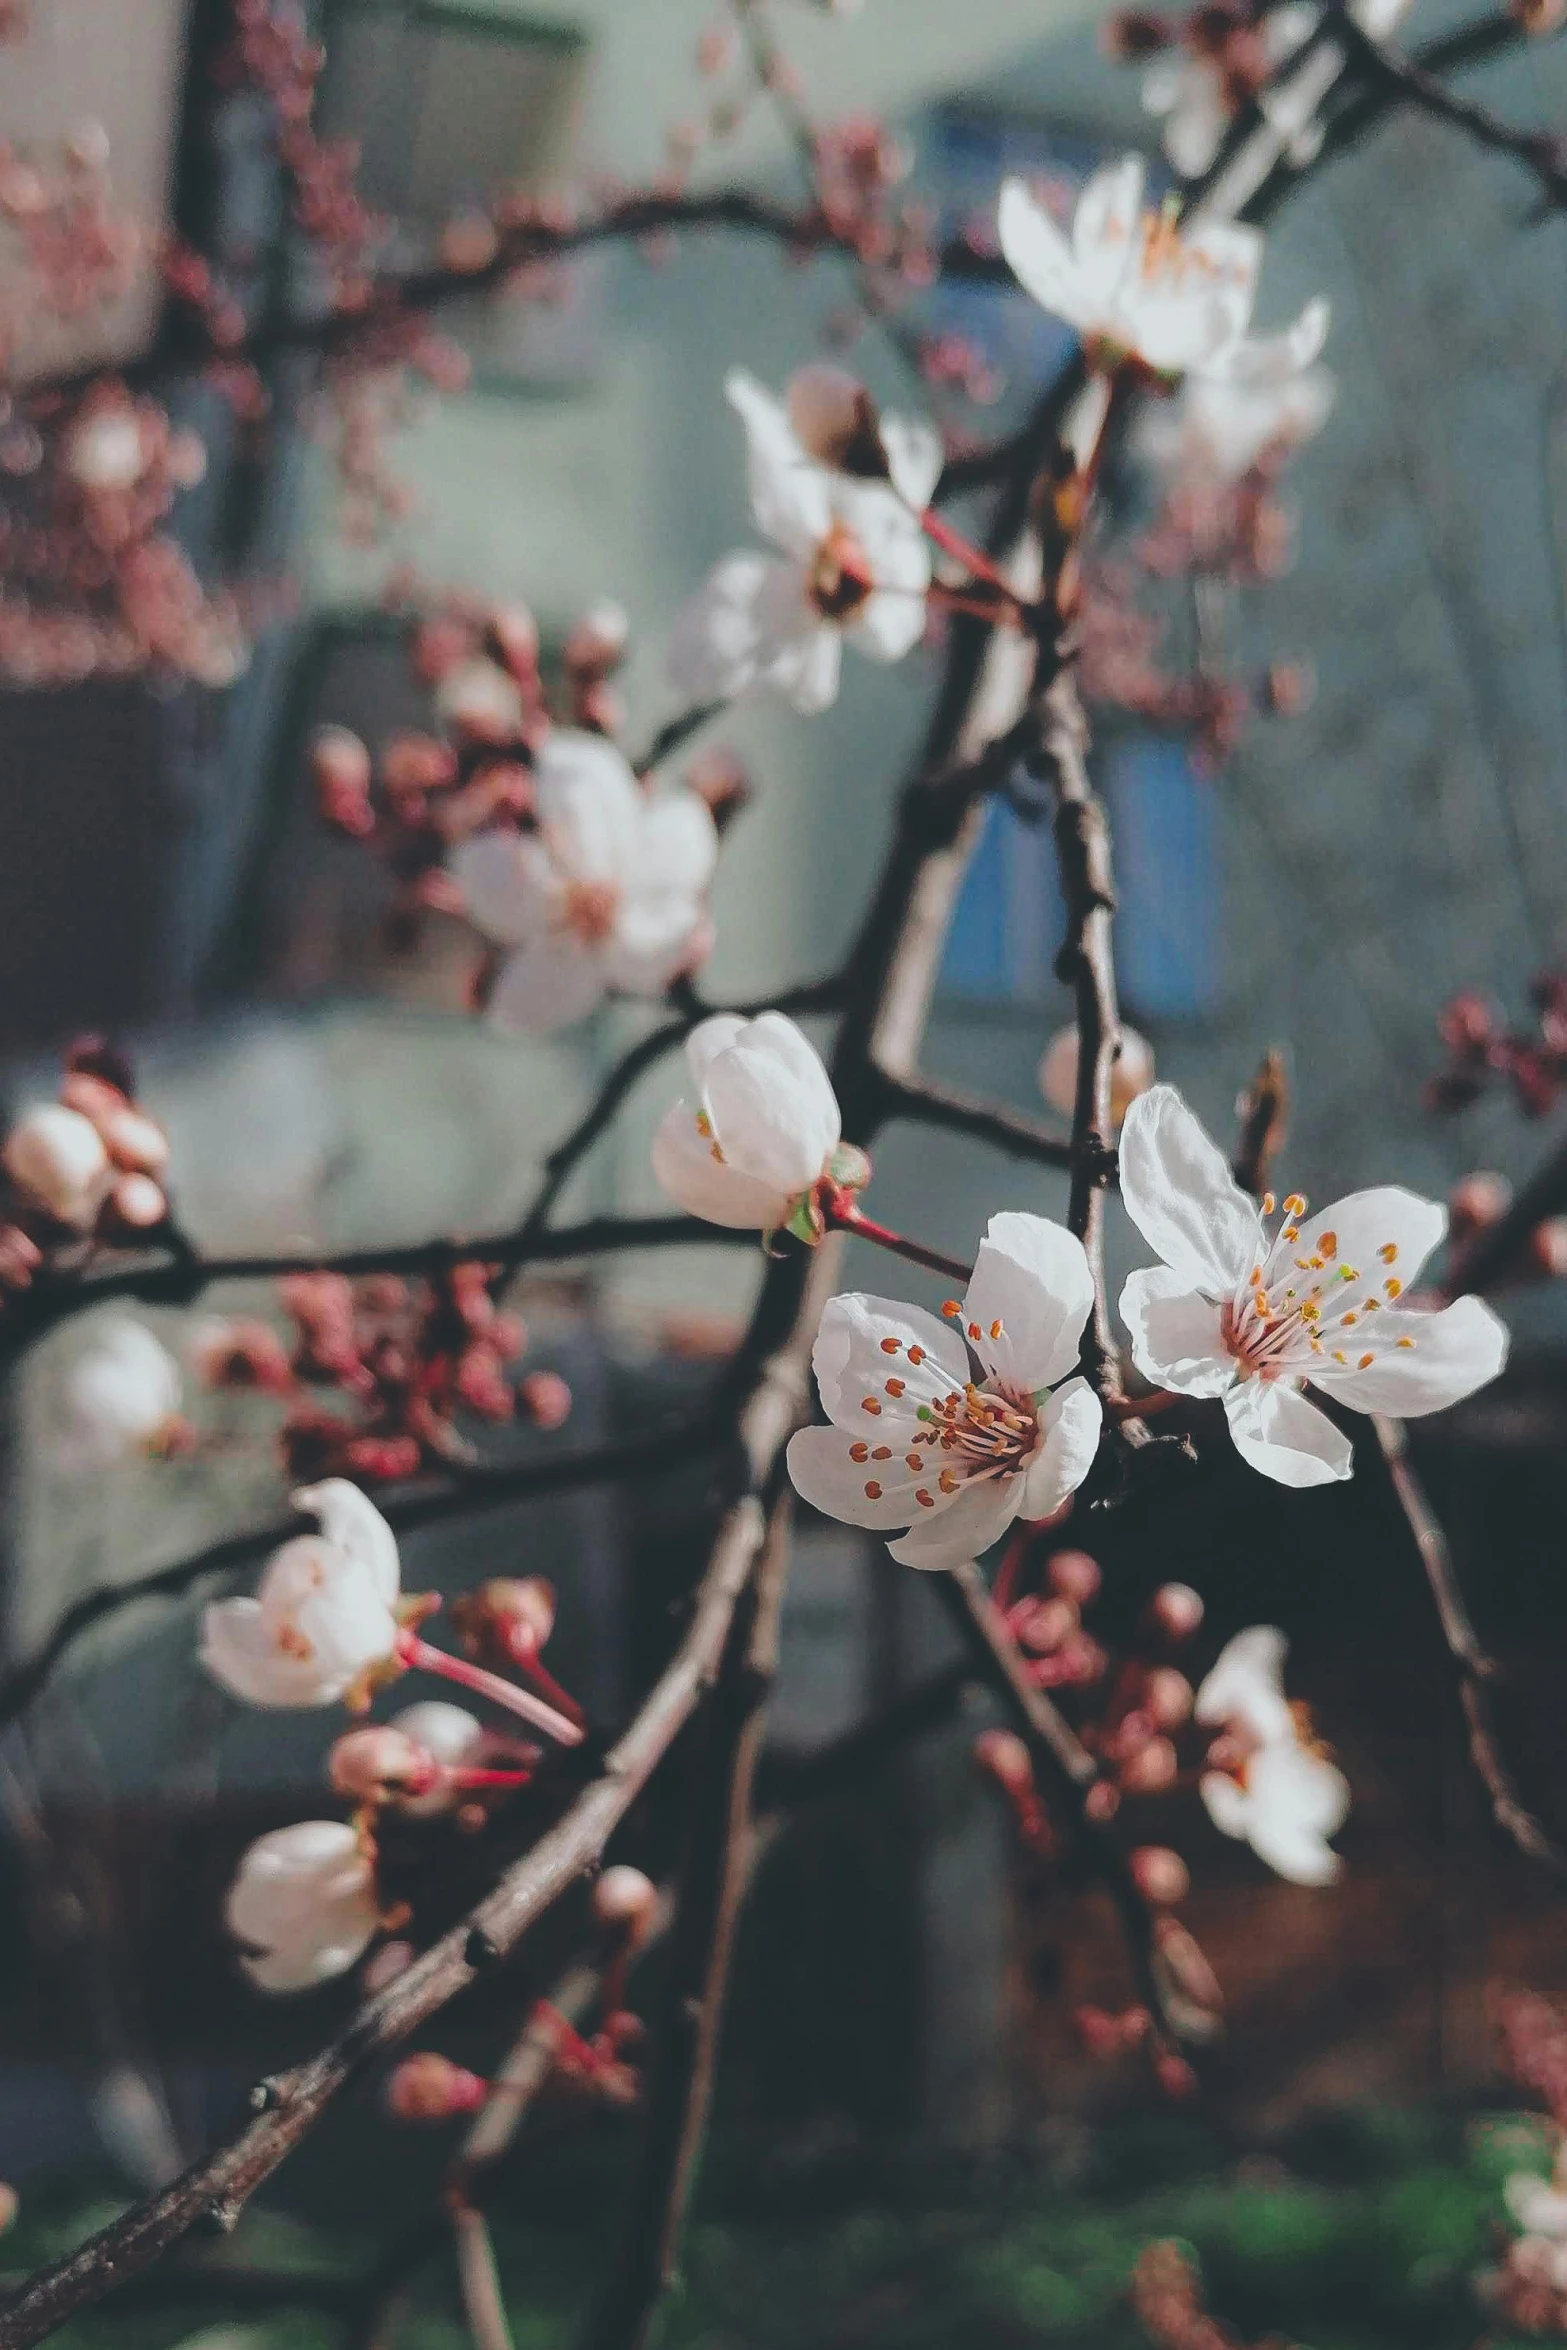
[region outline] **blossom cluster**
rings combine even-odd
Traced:
[[[1531,1993],[1518,1993],[1501,2001],[1498,2018],[1504,2063],[1509,2076],[1540,2099],[1547,2111],[1547,2170],[1519,2169],[1506,2177],[1504,2200],[1509,2232],[1500,2264],[1480,2279],[1481,2293],[1489,2308],[1509,2327],[1523,2334],[1559,2337],[1567,2328],[1567,2022],[1549,2002]]]
[[[88,1038],[69,1049],[56,1098],[23,1109],[0,1142],[0,1293],[25,1291],[43,1272],[80,1270],[100,1251],[140,1247],[168,1227],[169,1205],[164,1183],[170,1148],[162,1127],[136,1101],[134,1077],[125,1058],[98,1039]]]

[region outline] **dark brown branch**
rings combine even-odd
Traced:
[[[1548,207],[1559,208],[1567,199],[1567,151],[1552,133],[1519,130],[1482,103],[1464,97],[1448,87],[1438,72],[1372,38],[1346,10],[1335,31],[1350,53],[1377,85],[1402,102],[1462,130],[1471,141],[1492,152],[1512,158],[1532,174]]]
[[[1567,1882],[1567,1854],[1524,1803],[1502,1749],[1491,1693],[1503,1676],[1501,1667],[1485,1648],[1470,1616],[1447,1535],[1409,1456],[1404,1425],[1377,1414],[1372,1423],[1392,1487],[1424,1567],[1446,1645],[1456,1668],[1471,1760],[1485,1790],[1496,1825],[1523,1855]]]
[[[1008,1155],[1060,1168],[1070,1165],[1070,1144],[1042,1122],[1006,1105],[991,1103],[922,1076],[910,1079],[887,1078],[886,1115],[889,1120],[906,1119],[917,1124],[951,1130],[977,1142],[990,1145]]]
[[[264,2084],[264,2107],[234,2140],[189,2169],[165,2191],[144,2200],[64,2259],[42,2268],[0,2316],[0,2350],[24,2350],[153,2260],[205,2218],[230,2227],[253,2192],[310,2130],[344,2088],[515,1947],[532,1924],[600,1858],[612,1833],[712,1684],[721,1660],[735,1608],[748,1585],[765,1531],[758,1502],[746,1497],[731,1509],[700,1590],[691,1624],[670,1664],[593,1781],[559,1821],[462,1920],[356,2014],[342,2033],[308,2061]]]
[[[1136,1886],[1125,1853],[1090,1801],[1102,1781],[1097,1764],[1050,1698],[1031,1681],[1016,1645],[993,1604],[977,1567],[971,1566],[937,1578],[939,1591],[971,1657],[1006,1701],[1031,1752],[1044,1794],[1066,1816],[1076,1845],[1113,1900],[1142,1997],[1159,2027],[1174,2046],[1188,2048],[1211,2043],[1220,2029],[1218,2015],[1192,1998],[1175,1976],[1161,1948],[1157,1917]]]
[[[1239,1103],[1240,1128],[1233,1165],[1236,1181],[1259,1199],[1267,1189],[1271,1163],[1286,1134],[1289,1094],[1287,1075],[1282,1054],[1276,1048],[1268,1048]]]

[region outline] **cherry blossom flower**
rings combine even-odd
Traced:
[[[320,1519],[321,1533],[296,1537],[274,1553],[263,1573],[256,1597],[216,1601],[203,1612],[201,1655],[206,1668],[228,1691],[248,1703],[274,1707],[319,1707],[350,1696],[392,1659],[398,1638],[399,1559],[394,1532],[362,1491],[345,1480],[332,1479],[292,1495],[295,1509]]]
[[[489,1016],[504,1028],[546,1034],[586,1015],[610,990],[656,995],[706,950],[704,898],[716,864],[717,838],[711,815],[695,793],[646,794],[619,750],[598,736],[558,729],[539,750],[536,772],[537,832],[487,832],[460,844],[451,868],[476,928],[509,952],[489,1001]]]
[[[1350,1800],[1349,1782],[1311,1736],[1308,1717],[1285,1698],[1282,1676],[1288,1641],[1276,1626],[1253,1626],[1233,1637],[1196,1693],[1194,1719],[1222,1731],[1210,1758],[1221,1766],[1205,1770],[1198,1789],[1211,1819],[1223,1834],[1246,1841],[1268,1867],[1291,1882],[1316,1886],[1333,1882],[1343,1865],[1327,1842],[1347,1817]]]
[[[1130,1106],[1119,1143],[1121,1191],[1128,1213],[1164,1264],[1131,1274],[1119,1301],[1138,1371],[1160,1386],[1185,1395],[1222,1398],[1233,1439],[1249,1465],[1282,1483],[1300,1488],[1346,1478],[1354,1468],[1351,1441],[1300,1392],[1307,1381],[1337,1402],[1359,1411],[1419,1417],[1456,1403],[1499,1373],[1508,1350],[1506,1328],[1482,1300],[1469,1295],[1439,1310],[1398,1303],[1447,1228],[1446,1209],[1398,1186],[1383,1186],[1350,1195],[1312,1218],[1299,1194],[1284,1200],[1281,1226],[1270,1236],[1262,1209],[1237,1186],[1223,1157],[1174,1087],[1160,1084]]]
[[[724,556],[674,626],[667,664],[674,684],[693,702],[726,700],[760,685],[776,686],[802,713],[817,713],[837,699],[843,641],[873,659],[887,663],[902,658],[922,637],[932,564],[916,510],[926,505],[940,465],[940,445],[887,419],[881,433],[896,479],[865,478],[832,469],[807,453],[784,407],[745,371],[734,370],[726,380],[726,396],[742,417],[748,438],[750,499],[755,522],[782,554],[743,551]]]
[[[1139,434],[1139,445],[1152,464],[1173,474],[1191,473],[1226,485],[1241,479],[1266,457],[1286,457],[1320,432],[1332,410],[1336,393],[1332,375],[1325,367],[1312,367],[1279,383],[1247,383],[1208,378],[1191,378],[1176,404],[1160,403],[1147,414]]]
[[[812,1363],[830,1426],[802,1429],[790,1442],[787,1465],[804,1499],[830,1516],[880,1531],[910,1527],[889,1549],[895,1559],[919,1568],[948,1568],[984,1552],[1016,1517],[1049,1518],[1081,1484],[1095,1458],[1101,1425],[1100,1399],[1074,1369],[1094,1292],[1083,1246],[1061,1227],[1034,1215],[1007,1212],[992,1218],[964,1299],[947,1303],[941,1320],[911,1306],[853,1293],[829,1301],[816,1341]]]
[[[1096,364],[1108,368],[1131,356],[1161,376],[1194,373],[1250,382],[1282,380],[1315,360],[1326,337],[1330,309],[1321,298],[1309,303],[1289,329],[1271,337],[1253,338],[1249,333],[1264,245],[1260,232],[1232,223],[1208,220],[1183,228],[1166,212],[1143,211],[1144,163],[1134,155],[1094,173],[1080,192],[1069,239],[1021,179],[1007,180],[1002,189],[997,223],[1003,252],[1017,279],[1036,301],[1078,331]]]
[[[260,1837],[243,1855],[224,1904],[227,1929],[244,1948],[241,1962],[253,1983],[266,1992],[281,1993],[310,1988],[345,1972],[361,1955],[380,1927],[373,1860],[354,1828],[346,1823],[320,1820],[290,1824]]]
[[[681,1099],[669,1110],[654,1136],[652,1169],[667,1192],[689,1213],[729,1228],[769,1231],[798,1225],[807,1240],[821,1236],[812,1192],[824,1178],[848,1185],[864,1181],[869,1166],[862,1153],[841,1145],[840,1107],[818,1054],[792,1020],[771,1010],[750,1021],[731,1014],[714,1015],[693,1031],[684,1048],[696,1101]]]
[[[110,1324],[76,1359],[64,1381],[59,1432],[62,1457],[80,1469],[102,1468],[130,1458],[151,1446],[177,1422],[182,1392],[181,1374],[175,1359],[143,1323],[127,1319]]]
[[[391,1727],[416,1743],[443,1768],[443,1774],[424,1795],[400,1797],[397,1808],[412,1816],[430,1816],[450,1809],[462,1799],[462,1792],[444,1773],[480,1766],[489,1750],[489,1737],[482,1723],[466,1708],[441,1700],[424,1700],[411,1705],[392,1717]]]

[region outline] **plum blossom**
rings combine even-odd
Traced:
[[[851,1292],[829,1301],[816,1341],[812,1364],[830,1426],[802,1429],[788,1446],[789,1473],[803,1498],[830,1516],[880,1531],[910,1528],[887,1547],[896,1560],[923,1569],[949,1568],[984,1552],[1019,1515],[1037,1520],[1053,1515],[1083,1481],[1094,1461],[1101,1427],[1101,1402],[1085,1380],[1072,1374],[1095,1292],[1082,1244],[1064,1229],[1038,1216],[1007,1211],[992,1218],[964,1298],[945,1305],[942,1320],[911,1306]]]
[[[922,636],[932,565],[918,515],[929,499],[941,461],[940,444],[920,428],[882,420],[879,441],[889,477],[872,478],[836,469],[810,454],[784,406],[742,369],[726,378],[726,395],[746,425],[752,517],[781,553],[772,557],[748,549],[723,557],[674,625],[668,659],[671,680],[693,702],[725,700],[761,685],[773,685],[808,715],[828,707],[837,698],[843,642],[880,662],[900,660]],[[815,393],[795,403],[817,446],[845,453],[830,429],[830,403]]]
[[[224,1904],[227,1930],[243,1947],[241,1963],[253,1983],[264,1991],[280,1993],[310,1988],[345,1972],[359,1958],[380,1927],[373,1858],[355,1829],[346,1823],[320,1820],[295,1823],[261,1836],[243,1855]]]
[[[1351,1194],[1312,1218],[1299,1194],[1284,1200],[1280,1226],[1270,1235],[1271,1194],[1260,1207],[1235,1183],[1226,1162],[1175,1088],[1161,1084],[1130,1105],[1120,1141],[1121,1193],[1130,1216],[1164,1264],[1130,1274],[1119,1301],[1138,1370],[1157,1385],[1191,1397],[1222,1398],[1233,1440],[1247,1463],[1281,1483],[1302,1488],[1349,1477],[1354,1466],[1350,1439],[1301,1392],[1307,1381],[1331,1399],[1358,1411],[1414,1417],[1445,1409],[1496,1376],[1506,1359],[1508,1332],[1489,1306],[1471,1295],[1437,1310],[1398,1302],[1446,1231],[1446,1209],[1396,1185]]]
[[[1212,165],[1237,107],[1237,86],[1224,49],[1205,53],[1185,45],[1157,57],[1146,70],[1141,90],[1144,111],[1163,118],[1163,145],[1172,167],[1183,176],[1198,178]],[[1256,44],[1255,68],[1270,76],[1299,50],[1315,28],[1319,13],[1309,0],[1291,0],[1249,29]],[[1293,162],[1308,163],[1320,145],[1321,131],[1313,121],[1297,130],[1286,151]]]
[[[64,1380],[58,1441],[63,1458],[82,1469],[102,1468],[130,1458],[154,1444],[176,1421],[182,1397],[181,1375],[175,1359],[143,1323],[127,1319],[110,1324],[77,1358]]]
[[[398,1638],[399,1560],[395,1536],[383,1516],[357,1487],[340,1478],[294,1493],[293,1507],[320,1520],[321,1533],[296,1537],[276,1551],[264,1570],[256,1597],[217,1601],[204,1610],[200,1653],[207,1670],[232,1694],[248,1703],[272,1707],[316,1707],[354,1696],[393,1657]]]
[[[466,1708],[441,1700],[422,1700],[393,1715],[390,1726],[424,1750],[442,1768],[439,1776],[425,1794],[400,1797],[397,1808],[412,1816],[430,1816],[452,1808],[461,1798],[461,1790],[453,1786],[448,1774],[453,1770],[469,1769],[482,1763],[489,1749],[489,1737],[482,1723]]]
[[[731,1014],[714,1015],[694,1030],[684,1046],[695,1101],[682,1098],[668,1110],[652,1141],[652,1168],[664,1188],[688,1213],[729,1228],[769,1231],[800,1225],[802,1238],[819,1238],[820,1220],[812,1195],[823,1178],[846,1184],[863,1181],[868,1168],[862,1153],[842,1145],[839,1105],[821,1059],[793,1021],[771,1010],[750,1021]]]
[[[1321,350],[1330,320],[1327,302],[1310,301],[1291,327],[1271,337],[1249,335],[1264,246],[1260,232],[1232,223],[1206,220],[1184,228],[1168,213],[1143,210],[1144,165],[1133,155],[1093,173],[1079,194],[1069,239],[1019,178],[1004,183],[997,217],[1001,248],[1016,277],[1034,300],[1078,331],[1096,364],[1110,367],[1131,356],[1161,376],[1189,373],[1248,382],[1279,382],[1310,364]]]
[[[1163,402],[1146,416],[1139,435],[1141,449],[1155,466],[1176,474],[1191,473],[1226,485],[1240,480],[1267,456],[1287,456],[1321,431],[1334,405],[1335,385],[1328,369],[1315,366],[1274,385],[1193,377],[1172,410]]]
[[[717,833],[705,804],[691,791],[652,796],[642,790],[624,756],[602,737],[559,729],[541,746],[536,767],[537,831],[490,831],[461,843],[450,865],[475,927],[508,952],[489,1001],[489,1016],[503,1027],[542,1035],[582,1018],[611,990],[657,995],[680,972],[700,960],[708,945],[704,896],[716,865]]]
[[[105,1143],[96,1124],[80,1111],[51,1101],[34,1107],[22,1116],[5,1139],[3,1166],[17,1187],[59,1222],[84,1231],[93,1223],[114,1182],[114,1169]]]
[[[1288,1641],[1278,1627],[1259,1625],[1237,1634],[1227,1645],[1197,1692],[1193,1718],[1221,1732],[1198,1788],[1213,1824],[1225,1835],[1246,1841],[1268,1867],[1291,1882],[1318,1887],[1334,1881],[1343,1865],[1326,1841],[1346,1819],[1351,1796],[1347,1779],[1313,1739],[1305,1712],[1285,1699],[1282,1676]]]

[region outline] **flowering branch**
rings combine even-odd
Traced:
[[[1336,34],[1377,85],[1397,95],[1398,100],[1463,131],[1473,142],[1490,151],[1512,157],[1533,175],[1547,206],[1558,209],[1567,199],[1567,151],[1553,133],[1520,131],[1483,104],[1453,92],[1432,68],[1397,52],[1365,31],[1346,8],[1336,20]]]

